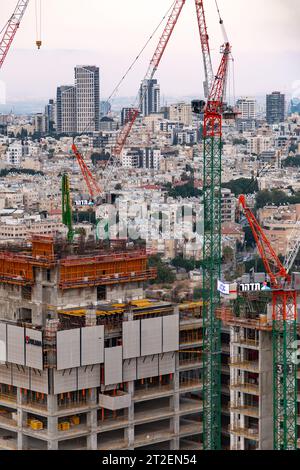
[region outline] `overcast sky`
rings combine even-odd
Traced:
[[[0,73],[0,79],[6,82],[8,100],[46,99],[55,96],[57,86],[61,84],[72,84],[74,79],[74,66],[78,64],[98,65],[101,69],[101,100],[106,98],[170,6],[172,0],[42,0],[43,6],[42,49],[38,52],[35,46],[35,0],[31,1],[6,62]],[[219,0],[219,4],[233,49],[235,65],[236,94],[254,95],[276,90],[292,93],[293,83],[300,79],[300,0]],[[162,95],[202,95],[203,70],[202,59],[194,1],[187,0],[156,77],[160,81]],[[141,60],[119,90],[119,96],[135,95],[158,40],[157,35],[145,51]],[[219,47],[223,41],[220,29],[214,0],[206,0],[207,19],[215,68],[220,60]],[[1,29],[13,10],[17,0],[1,0]]]

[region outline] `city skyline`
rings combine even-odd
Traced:
[[[75,64],[89,63],[99,66],[102,78],[101,96],[106,99],[128,66],[154,29],[170,5],[170,0],[162,0],[147,10],[141,1],[131,0],[131,6],[126,14],[126,8],[119,0],[115,0],[104,9],[99,3],[91,0],[89,11],[83,11],[78,0],[72,2],[72,15],[68,21],[69,0],[59,3],[54,0],[47,7],[47,24],[44,16],[42,37],[43,45],[40,51],[36,51],[34,29],[34,5],[30,6],[6,64],[2,70],[0,79],[6,83],[8,101],[47,99],[55,94],[55,89],[59,83],[69,83],[72,78],[72,69]],[[293,84],[300,78],[300,70],[297,51],[300,35],[297,25],[297,12],[300,8],[299,2],[292,0],[280,1],[268,0],[262,4],[255,0],[247,12],[247,21],[244,21],[246,2],[242,0],[237,5],[233,0],[223,1],[219,4],[233,48],[233,54],[235,59],[236,95],[251,95],[264,94],[276,89],[289,94],[293,94]],[[202,95],[203,68],[200,44],[193,2],[188,2],[175,30],[156,77],[160,82],[162,95],[184,95]],[[157,33],[137,65],[119,90],[118,97],[136,95],[158,38]],[[208,11],[208,23],[215,69],[220,59],[218,51],[223,40],[218,23],[216,10],[213,5]],[[9,17],[13,8],[13,1],[8,0],[3,8],[3,18]],[[99,32],[96,36],[88,34],[92,28]],[[16,70],[23,70],[26,66],[26,74],[16,74]],[[124,37],[127,41],[116,41],[116,37]],[[119,13],[117,17],[112,15],[117,7]],[[268,16],[272,7],[272,22]],[[111,30],[111,21],[113,17],[114,30]],[[189,72],[192,63],[193,73]],[[255,36],[252,32],[255,24]]]

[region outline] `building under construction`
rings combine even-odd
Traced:
[[[203,302],[176,304],[144,298],[144,283],[156,277],[156,271],[147,267],[147,257],[144,251],[113,248],[111,252],[87,248],[83,254],[68,254],[66,248],[50,237],[35,237],[29,245],[0,253],[0,340],[0,448],[16,450],[63,449],[85,449],[96,450],[125,449],[197,450],[203,449]],[[226,450],[272,450],[274,429],[272,376],[273,372],[272,317],[270,306],[270,293],[246,293],[236,296],[236,301],[217,309],[217,316],[222,321],[220,386],[221,414],[221,445]],[[252,280],[247,275],[238,281],[235,288],[239,290]],[[261,282],[266,275],[257,274],[253,282]]]
[[[144,282],[156,277],[156,269],[148,269],[146,252],[131,250],[97,251],[87,250],[86,254],[65,254],[65,250],[51,238],[35,237],[31,245],[19,250],[0,253],[1,301],[0,317],[1,353],[0,380],[0,449],[133,449],[138,448],[199,449],[202,441],[201,366],[202,322],[201,318],[202,304],[198,302],[177,306],[166,302],[145,300],[143,294]]]

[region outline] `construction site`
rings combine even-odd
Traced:
[[[34,236],[24,244],[1,246],[0,257],[0,450],[261,450],[295,450],[300,447],[300,397],[298,381],[300,377],[297,355],[298,326],[297,295],[300,285],[300,275],[292,271],[300,243],[294,239],[285,262],[279,259],[243,196],[239,200],[240,209],[252,231],[266,272],[248,273],[231,283],[224,282],[222,272],[221,223],[221,188],[222,122],[236,119],[237,111],[225,103],[225,92],[232,47],[220,15],[220,22],[224,35],[219,69],[213,72],[203,0],[195,0],[205,72],[204,100],[193,101],[193,111],[203,123],[203,202],[204,206],[203,279],[201,300],[177,303],[146,298],[145,288],[157,275],[156,269],[149,267],[148,256],[144,249],[112,241],[104,246],[100,241],[83,248],[76,241],[68,176],[63,174],[62,191],[63,222],[69,232],[64,240],[51,236]],[[153,79],[186,0],[175,0],[163,33],[150,63],[146,78]],[[8,25],[0,46],[2,66],[29,1],[20,1]],[[73,149],[91,196],[100,204],[103,193],[74,142]],[[112,171],[139,116],[139,108],[132,110],[113,151]]]

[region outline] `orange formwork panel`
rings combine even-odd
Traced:
[[[53,261],[55,257],[54,250],[54,241],[53,236],[34,235],[32,238],[32,256],[35,258],[39,259],[39,258]]]
[[[141,280],[154,279],[156,276],[156,269],[148,269],[147,264],[147,256],[145,251],[137,252],[103,255],[92,258],[68,258],[60,261],[60,287],[65,288],[79,287],[89,285],[112,284],[110,283],[127,282]]]
[[[27,284],[32,284],[34,281],[33,267],[29,260],[22,256],[11,254],[13,253],[0,253],[0,281],[7,283],[22,285]]]

